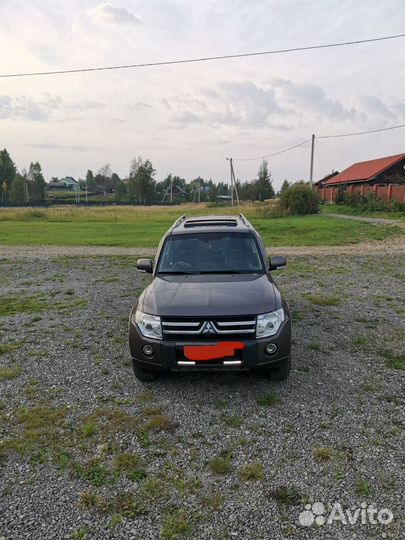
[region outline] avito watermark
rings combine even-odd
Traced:
[[[393,512],[389,509],[385,508],[377,509],[373,503],[369,504],[362,502],[359,507],[352,509],[343,507],[339,502],[334,502],[328,513],[324,503],[320,502],[315,503],[306,505],[304,510],[299,514],[298,521],[303,526],[309,527],[314,524],[320,526],[327,525],[331,525],[339,522],[345,525],[353,525],[357,524],[362,525],[368,524],[377,525],[388,525],[393,521],[394,517]]]

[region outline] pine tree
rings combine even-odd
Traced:
[[[96,184],[92,170],[88,170],[86,174],[86,178],[87,190],[90,191],[95,191],[96,189]]]
[[[16,174],[11,184],[10,191],[10,202],[15,205],[23,205],[27,203],[26,196],[26,180],[24,176],[19,174]]]
[[[46,183],[42,173],[41,164],[40,166],[39,162],[33,163],[31,162],[28,173],[27,182],[29,198],[30,202],[34,204],[41,202],[45,199],[45,191]]]
[[[281,187],[280,192],[280,196],[287,191],[290,187],[290,186],[289,182],[285,179]]]
[[[7,149],[3,149],[0,153],[0,177],[1,199],[3,203],[7,202],[8,193],[9,193],[12,182],[15,176],[17,171],[16,167],[9,154]]]
[[[268,170],[268,165],[267,161],[263,160],[258,172],[258,177],[253,186],[254,190],[255,198],[261,201],[273,198],[275,194],[272,184],[271,178],[271,174]]]

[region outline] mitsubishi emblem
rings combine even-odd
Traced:
[[[205,334],[215,334],[216,332],[216,330],[214,324],[210,321],[206,321],[203,326],[202,333]]]

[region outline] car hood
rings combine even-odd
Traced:
[[[138,308],[147,313],[163,316],[195,317],[202,316],[225,316],[250,315],[268,312],[279,308],[281,304],[279,292],[267,275],[234,274],[236,275],[179,275],[175,276],[165,275],[155,277],[153,281],[145,290],[139,300]]]

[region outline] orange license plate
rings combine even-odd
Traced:
[[[185,358],[192,361],[206,361],[224,358],[227,357],[233,357],[236,350],[242,350],[246,347],[243,342],[220,342],[214,345],[190,346],[184,346],[183,350]]]

